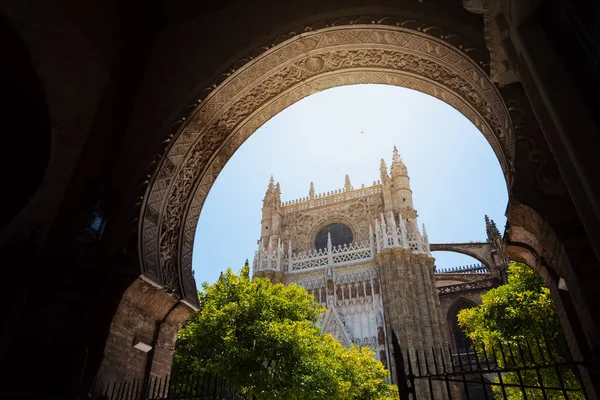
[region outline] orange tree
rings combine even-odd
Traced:
[[[249,279],[249,267],[244,266],[238,275],[229,268],[214,285],[203,284],[203,290],[199,292],[200,309],[179,333],[175,348],[174,373],[208,372],[220,374],[258,400],[263,399],[397,399],[397,389],[385,381],[390,376],[381,363],[372,357],[373,353],[370,349],[354,347],[346,349],[330,335],[322,335],[315,323],[326,310],[313,302],[313,298],[302,288],[296,285],[273,284],[267,279]]]
[[[481,352],[483,344],[489,356],[493,348],[501,367],[511,367],[525,364],[530,365],[534,362],[541,364],[568,358],[568,352],[556,310],[552,301],[549,289],[545,286],[540,276],[525,264],[513,262],[509,265],[507,284],[492,289],[481,296],[482,302],[479,306],[462,310],[458,316],[459,324]],[[541,379],[545,387],[560,387],[562,378],[564,384],[573,388],[578,388],[579,384],[572,370],[568,368],[563,368],[560,379],[555,368],[545,368],[540,370],[540,375],[534,370],[521,371],[521,377],[526,385],[539,386]],[[527,389],[527,399],[564,399],[561,391],[549,391],[545,396],[541,389]],[[502,377],[503,383],[518,384],[520,379],[516,372],[509,372]],[[522,391],[518,388],[505,388],[509,399],[523,399]],[[584,399],[582,392],[569,392],[569,399]],[[503,398],[499,386],[492,387],[499,398]],[[504,359],[500,355],[500,345],[508,355]]]

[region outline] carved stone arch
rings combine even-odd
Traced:
[[[493,245],[492,243],[484,242],[474,242],[470,243],[462,243],[430,244],[430,249],[432,252],[437,251],[444,251],[458,253],[470,256],[477,260],[491,270],[495,265],[492,257]]]
[[[460,49],[439,38],[399,26],[360,24],[333,26],[301,33],[281,42],[234,71],[197,104],[193,112],[187,117],[170,143],[166,154],[150,181],[142,206],[139,237],[140,259],[143,275],[192,304],[196,304],[196,289],[191,267],[191,256],[196,225],[202,205],[216,177],[232,154],[261,125],[284,108],[309,95],[332,87],[362,83],[377,83],[407,87],[433,96],[454,107],[475,124],[487,139],[498,158],[509,187],[512,179],[514,152],[514,136],[508,111],[495,86],[484,71]]]
[[[448,308],[446,315],[446,320],[449,324],[451,316],[452,315],[456,315],[457,311],[464,308],[468,308],[477,306],[477,304],[473,301],[463,296],[460,296],[454,300]],[[467,306],[469,307],[462,307],[463,305]]]
[[[458,327],[457,318],[458,312],[463,309],[477,306],[477,304],[471,300],[464,297],[465,296],[460,296],[452,302],[446,313],[446,321],[450,342],[452,347],[455,351],[459,351],[469,346],[471,342],[459,326]]]

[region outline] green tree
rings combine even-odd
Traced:
[[[214,285],[203,284],[203,290],[199,293],[200,309],[179,333],[174,360],[174,373],[207,372],[219,374],[257,399],[388,399],[397,398],[395,387],[384,382],[389,374],[368,348],[353,347],[347,350],[330,335],[322,335],[315,323],[325,310],[313,301],[312,297],[302,288],[296,285],[273,284],[267,279],[249,279],[249,268],[245,266],[238,275],[228,269]]]
[[[568,358],[568,352],[556,310],[552,302],[549,290],[535,271],[525,264],[513,262],[508,267],[508,279],[506,284],[493,289],[481,296],[482,302],[479,306],[462,310],[458,316],[459,324],[475,344],[481,354],[485,347],[487,355],[495,354],[501,367],[509,367],[532,363],[547,364]],[[542,368],[539,374],[533,369],[521,372],[521,378],[526,385],[539,386],[541,379],[545,387],[560,387],[557,370],[553,368]],[[579,388],[578,382],[572,370],[562,366],[560,372],[566,387]],[[509,372],[502,377],[503,383],[519,384],[519,375],[515,372]],[[520,388],[505,388],[509,399],[523,399],[523,394]],[[545,399],[540,389],[526,389],[527,399]],[[547,399],[564,399],[560,391],[551,391],[547,393]],[[569,398],[575,399],[584,398],[582,392],[569,392]],[[494,391],[500,399],[502,390],[499,386],[493,386]],[[501,346],[506,357],[501,356]]]

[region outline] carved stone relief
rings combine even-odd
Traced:
[[[354,241],[360,242],[364,242],[368,240],[369,225],[383,210],[382,200],[378,194],[377,199],[367,198],[358,199],[354,201],[342,203],[338,205],[334,205],[289,213],[284,215],[282,229],[283,239],[292,238],[292,247],[295,252],[308,251],[313,250],[315,237],[322,228],[331,223],[338,222],[343,223],[349,226],[353,232],[354,236]]]
[[[278,112],[304,97],[327,88],[358,83],[383,83],[411,88],[431,95],[449,104],[461,112],[481,130],[498,157],[509,183],[514,155],[514,137],[508,112],[494,85],[479,66],[459,50],[440,39],[400,27],[376,25],[353,25],[332,27],[303,33],[283,42],[250,61],[214,88],[180,127],[158,169],[150,181],[142,207],[140,222],[140,248],[143,273],[167,289],[192,303],[196,303],[196,290],[191,267],[191,255],[196,224],[204,200],[217,175],[234,152],[256,129]]]

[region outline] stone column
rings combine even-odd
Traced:
[[[410,352],[413,370],[417,371],[415,352],[420,354],[422,368],[424,365],[423,357],[425,353],[429,362],[430,371],[434,371],[431,347],[444,351],[444,324],[440,314],[439,298],[434,283],[432,272],[434,259],[426,254],[416,254],[410,249],[395,247],[383,249],[377,256],[376,261],[379,268],[385,317],[385,323],[387,331],[387,347],[392,349],[392,331],[396,334],[399,344],[405,353]],[[426,381],[418,381],[415,387],[417,398],[428,398],[430,393]],[[436,398],[443,398],[443,387],[435,383],[433,390]],[[396,367],[392,358],[390,371],[394,381]]]
[[[509,224],[505,237],[505,252],[510,259],[525,263],[531,267],[539,274],[550,289],[565,336],[574,359],[580,360],[593,354],[600,345],[600,328],[597,322],[597,315],[595,307],[598,289],[589,286],[595,282],[594,271],[573,267],[560,239],[543,218],[533,209],[511,199],[506,213]],[[580,372],[589,398],[597,398],[600,391],[600,374],[592,369],[580,367]],[[579,262],[584,265],[585,259]]]
[[[101,365],[94,391],[98,393],[102,393],[110,381],[130,381],[137,380],[141,382],[148,380],[150,376],[163,376],[170,373],[177,332],[194,311],[190,306],[163,292],[140,276],[134,282],[125,292],[118,307],[112,322],[104,351],[104,358]]]

